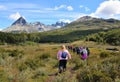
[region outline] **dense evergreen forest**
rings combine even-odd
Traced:
[[[27,41],[30,41],[40,43],[49,43],[47,42],[56,43],[64,43],[71,42],[79,40],[81,40],[94,41],[100,43],[108,43],[112,45],[120,45],[120,29],[118,28],[116,29],[107,30],[97,29],[81,30],[71,30],[73,31],[67,30],[65,29],[60,31],[58,30],[48,32],[34,33],[8,33],[0,32],[0,43],[2,44],[6,43],[13,44],[18,44],[23,43]]]

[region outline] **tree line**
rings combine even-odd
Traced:
[[[53,43],[51,42],[56,43],[63,43],[72,42],[78,40],[83,40],[85,39],[87,41],[94,41],[100,43],[108,43],[112,45],[120,45],[120,29],[114,29],[109,31],[105,31],[98,29],[94,29],[90,30],[77,30],[69,32],[64,34],[63,32],[63,34],[57,33],[48,32],[34,33],[8,33],[0,32],[0,44],[8,43],[11,44],[16,44],[23,43],[27,41],[30,41],[38,43],[46,43],[50,42]]]

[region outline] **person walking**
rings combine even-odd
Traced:
[[[82,51],[81,52],[81,59],[83,60],[87,59],[88,55],[88,53],[86,49],[86,47],[83,47]]]
[[[88,52],[87,53],[86,47],[83,47],[82,51],[81,52],[81,59],[84,60],[85,64],[86,67],[87,64]]]
[[[67,49],[66,49],[65,45],[62,45],[60,50],[59,50],[57,54],[57,58],[59,61],[59,73],[61,73],[65,71],[66,71],[67,60],[70,59],[71,59],[71,55]]]

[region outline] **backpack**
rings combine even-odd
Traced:
[[[86,50],[82,50],[81,54],[81,58],[84,60],[85,59],[87,59],[87,55]]]
[[[81,55],[84,55],[83,51],[81,51]]]
[[[62,52],[61,56],[62,58],[66,58],[67,56],[67,52]]]
[[[84,49],[81,51],[81,55],[88,54],[86,49]]]

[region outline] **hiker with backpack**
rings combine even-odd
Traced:
[[[71,59],[71,55],[67,49],[66,49],[65,45],[62,45],[60,50],[59,50],[57,54],[57,58],[59,61],[59,73],[64,72],[62,71],[66,71],[67,60],[70,59]]]
[[[84,46],[81,52],[81,59],[83,60],[87,59],[88,55],[88,53],[85,47]]]
[[[87,61],[88,55],[88,51],[87,53],[86,47],[83,47],[83,48],[81,52],[81,59],[84,60],[85,65],[84,63],[85,67],[88,63]]]

